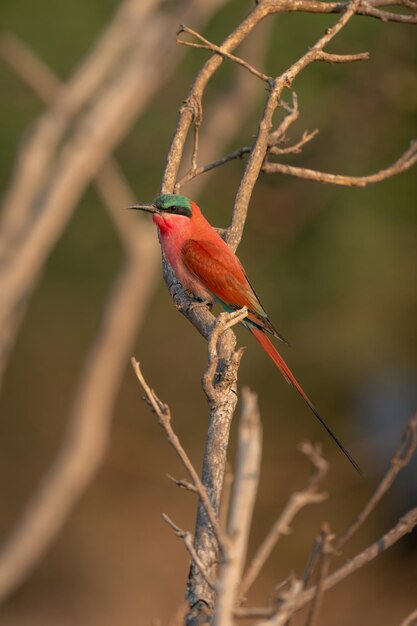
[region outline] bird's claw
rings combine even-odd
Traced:
[[[191,304],[188,308],[189,311],[201,306],[208,307],[211,312],[212,306],[213,308],[213,303],[211,300],[207,299],[205,300],[197,300]]]

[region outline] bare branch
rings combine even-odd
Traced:
[[[158,418],[158,422],[166,433],[169,442],[181,460],[192,480],[202,502],[209,520],[220,549],[223,549],[225,540],[219,526],[217,517],[208,498],[207,492],[196,471],[173,429],[171,423],[171,416],[169,407],[160,400],[155,393],[149,386],[145,380],[138,361],[132,356],[131,362],[135,373],[146,395],[146,398]]]
[[[137,256],[129,259],[117,280],[106,304],[99,331],[85,362],[68,420],[67,430],[55,460],[34,492],[20,518],[4,541],[0,553],[0,601],[5,599],[32,571],[53,541],[76,504],[97,473],[106,454],[115,399],[124,373],[129,352],[138,328],[144,318],[146,306],[156,286],[157,250],[153,238],[146,237],[146,224],[142,224],[141,246],[137,248]]]
[[[400,444],[392,458],[389,469],[365,506],[345,532],[339,536],[335,543],[334,548],[336,552],[341,548],[363,524],[377,505],[384,495],[390,488],[399,472],[409,463],[416,449],[417,443],[417,412],[407,423]]]
[[[370,56],[369,52],[360,53],[354,54],[339,54],[329,53],[324,51],[320,51],[316,57],[316,61],[322,61],[333,64],[338,63],[346,63],[360,61],[365,60],[369,60]]]
[[[283,141],[290,126],[297,120],[299,116],[298,97],[296,92],[292,90],[292,105],[288,104],[282,97],[277,105],[285,110],[287,114],[281,122],[276,130],[271,132],[268,139],[268,147],[269,149]]]
[[[220,569],[218,584],[216,607],[213,622],[214,626],[230,626],[234,623],[233,614],[237,598],[241,575],[244,566],[251,522],[258,484],[262,444],[262,431],[256,395],[248,389],[244,387],[242,398],[242,414],[239,425],[237,456],[237,465],[230,508],[230,512],[228,524],[228,541]]]
[[[324,48],[344,27],[355,13],[360,4],[360,0],[353,0],[345,7],[345,11],[333,27],[327,29],[324,35],[317,41],[315,45],[311,48],[282,74],[270,83],[270,91],[258,129],[258,133],[248,160],[244,174],[241,180],[235,200],[232,221],[228,231],[226,239],[229,244],[235,250],[241,239],[246,218],[249,204],[253,189],[263,165],[267,153],[269,136],[272,126],[273,115],[280,102],[281,95],[285,88],[290,88],[294,80],[303,69],[315,61],[316,57]]]
[[[35,55],[31,49],[22,42],[19,38],[12,34],[7,32],[2,32],[0,35],[0,56],[2,60],[8,64],[24,83],[28,85],[33,91],[43,102],[50,103],[53,98],[55,98],[61,86],[61,83],[54,73]]]
[[[332,539],[334,536],[331,532],[328,524],[324,524],[322,528],[320,540],[320,560],[317,577],[316,586],[316,592],[312,602],[305,626],[316,626],[322,602],[324,587],[324,581],[327,576],[330,564],[330,557],[333,552]]]
[[[203,377],[203,388],[208,398],[213,400],[216,396],[216,391],[213,383],[213,379],[218,366],[220,356],[218,350],[217,343],[220,337],[226,330],[239,323],[246,317],[248,312],[247,307],[243,307],[232,313],[221,312],[217,318],[208,343],[208,367]],[[239,359],[241,354],[239,353]]]
[[[231,60],[237,64],[242,66],[255,76],[268,83],[271,79],[271,77],[264,74],[265,73],[260,72],[248,63],[242,59],[224,50],[220,47],[204,38],[204,37],[192,29],[182,24],[177,34],[181,34],[183,32],[193,35],[201,41],[203,41],[205,45],[196,44],[179,39],[177,39],[177,43],[183,45],[201,49],[205,49],[210,50],[222,56]]]
[[[215,590],[215,586],[213,582],[210,578],[208,573],[205,569],[204,565],[199,558],[194,548],[193,542],[193,538],[191,533],[184,531],[173,522],[169,517],[169,516],[163,513],[162,517],[173,530],[176,536],[182,539],[186,548],[190,555],[192,560],[205,580],[209,587]]]
[[[417,622],[417,609],[416,609],[411,613],[401,622],[400,626],[414,626]]]
[[[167,477],[178,486],[178,487],[194,493],[198,493],[197,489],[196,489],[195,485],[194,485],[185,479],[177,479],[169,474],[167,474]]]
[[[179,59],[179,55],[172,56],[169,46],[162,45],[183,8],[163,15],[156,12],[149,21],[145,36],[137,38],[135,28],[137,21],[124,18],[124,27],[116,26],[103,58],[97,60],[93,54],[61,93],[53,108],[43,115],[24,147],[24,152],[6,197],[2,218],[2,229],[0,239],[0,251],[8,259],[1,266],[2,297],[0,301],[0,327],[11,329],[13,336],[8,342],[1,341],[0,348],[7,349],[18,330],[18,324],[10,321],[18,319],[17,312],[37,283],[42,267],[75,208],[78,199],[107,156],[122,138],[135,118],[145,106],[160,85],[161,78],[166,79]],[[112,72],[113,65],[119,57],[120,46],[112,37],[122,37],[125,51],[126,35],[125,21],[129,24],[130,55],[126,56],[119,72]],[[204,18],[220,4],[218,0],[205,9],[203,1],[190,4],[186,14],[192,15],[198,10]],[[94,100],[77,118],[72,133],[66,138],[67,127],[88,97]],[[138,4],[136,0],[126,0],[125,4],[136,5],[137,20],[141,23],[141,15],[151,0]],[[102,75],[106,67],[112,77],[106,79],[103,89],[95,90],[97,77]],[[98,73],[89,81],[89,74],[95,67]],[[66,141],[59,145],[65,134]]]
[[[313,544],[306,566],[302,577],[303,589],[307,587],[308,583],[316,565],[317,560],[320,554],[322,546],[322,540],[321,536],[316,538]]]
[[[397,542],[404,536],[412,531],[417,525],[417,508],[414,508],[401,518],[392,529],[326,578],[323,583],[323,590],[327,591],[378,556]],[[237,609],[235,613],[236,617],[253,618],[267,618],[255,624],[258,626],[276,626],[285,624],[289,617],[312,601],[316,593],[316,585],[302,592],[302,583],[299,581],[298,591],[289,598],[283,596],[281,605],[277,612],[274,608],[259,608]]]
[[[371,183],[376,183],[408,170],[412,166],[417,163],[417,140],[413,140],[409,149],[393,164],[387,168],[381,170],[377,173],[365,176],[347,176],[323,172],[279,163],[263,162],[262,171],[266,173],[279,173],[324,183],[329,183],[339,185],[364,187]]]
[[[321,450],[319,446],[312,446],[309,442],[305,442],[300,446],[300,450],[307,456],[311,463],[313,471],[304,490],[293,493],[284,509],[257,550],[248,568],[241,584],[240,593],[242,599],[256,579],[279,539],[282,535],[290,533],[290,525],[298,512],[306,506],[310,504],[322,502],[327,496],[325,493],[318,493],[318,487],[327,472],[328,467],[327,463],[321,454]]]
[[[290,146],[281,148],[277,146],[273,146],[268,150],[269,154],[279,154],[300,153],[302,147],[313,139],[318,133],[318,129],[314,129],[316,130],[309,132],[304,130],[302,137],[297,143]]]
[[[175,186],[175,192],[179,191],[184,185],[194,178],[202,174],[212,170],[232,160],[238,159],[249,153],[252,147],[248,146],[245,146],[226,155],[210,163],[203,166],[198,167],[194,170],[191,170],[178,181]]]

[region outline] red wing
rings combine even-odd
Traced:
[[[287,343],[285,339],[279,334],[269,321],[263,308],[248,280],[238,259],[230,249],[205,240],[190,240],[186,241],[182,249],[182,255],[183,261],[188,271],[198,278],[210,292],[227,305],[236,309],[247,306],[249,311],[247,318],[259,327]]]
[[[207,289],[224,302],[235,308],[246,306],[251,310],[261,313],[262,309],[246,278],[239,261],[232,251],[209,241],[191,239],[186,241],[182,249],[182,255],[184,263],[187,269],[202,282]]]

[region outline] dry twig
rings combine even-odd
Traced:
[[[410,148],[403,153],[397,161],[388,167],[370,175],[362,176],[348,176],[323,172],[316,170],[279,163],[266,161],[262,167],[262,171],[266,173],[279,173],[318,182],[334,184],[339,185],[364,187],[369,184],[380,182],[386,179],[399,174],[409,169],[417,163],[417,139],[411,142]]]
[[[297,514],[301,510],[306,506],[310,504],[322,502],[328,495],[318,492],[318,487],[326,473],[328,468],[328,464],[321,455],[321,450],[319,446],[313,446],[308,442],[304,442],[300,447],[301,451],[308,457],[312,465],[312,473],[304,490],[293,493],[284,509],[257,550],[246,572],[242,582],[240,592],[241,598],[243,598],[256,579],[279,539],[283,534],[287,534],[290,530],[290,525]]]
[[[397,542],[404,536],[412,531],[417,525],[417,508],[414,508],[401,518],[393,528],[380,538],[324,579],[323,584],[323,591],[327,591],[378,556]],[[280,597],[281,602],[278,609],[269,607],[238,609],[235,612],[236,617],[248,619],[257,618],[265,618],[255,626],[272,626],[283,625],[295,613],[311,602],[315,597],[317,590],[316,585],[304,591],[302,589],[302,581],[299,582],[297,593],[293,593],[289,599],[286,594]]]
[[[193,543],[193,538],[191,533],[184,531],[173,522],[169,517],[169,516],[163,513],[162,517],[173,530],[176,536],[183,540],[185,546],[191,557],[192,561],[198,569],[200,573],[203,577],[209,587],[215,590],[215,586],[213,582],[210,578],[208,573],[205,569],[204,565],[198,556],[195,550]]]
[[[399,472],[409,463],[416,449],[417,443],[417,412],[407,423],[400,443],[391,460],[389,469],[365,506],[345,532],[339,536],[335,542],[334,547],[335,551],[340,550],[345,543],[353,536],[366,520],[384,495],[390,488]]]
[[[132,356],[131,363],[135,373],[145,393],[146,398],[149,404],[158,417],[158,422],[166,433],[169,442],[174,449],[189,474],[198,493],[206,513],[208,517],[219,547],[222,551],[224,543],[224,538],[218,523],[218,519],[210,501],[205,487],[180,442],[172,427],[170,410],[167,404],[163,403],[149,386],[144,378],[138,361]]]
[[[327,523],[323,525],[320,537],[320,559],[318,567],[318,572],[316,582],[316,592],[312,602],[305,626],[315,626],[317,623],[318,617],[322,602],[324,589],[324,581],[328,574],[330,563],[330,558],[333,552],[332,541],[334,535],[331,533],[329,525]]]

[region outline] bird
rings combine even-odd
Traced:
[[[254,290],[238,257],[206,219],[198,205],[186,196],[174,194],[161,194],[152,203],[135,204],[127,208],[151,213],[153,221],[158,228],[160,241],[165,256],[183,288],[197,299],[207,303],[218,302],[228,313],[247,306],[247,316],[241,322],[245,328],[249,330],[279,370],[286,381],[294,387],[356,470],[360,473],[359,466],[315,407],[294,376],[286,363],[267,335],[270,335],[288,345],[287,341],[274,327]]]

